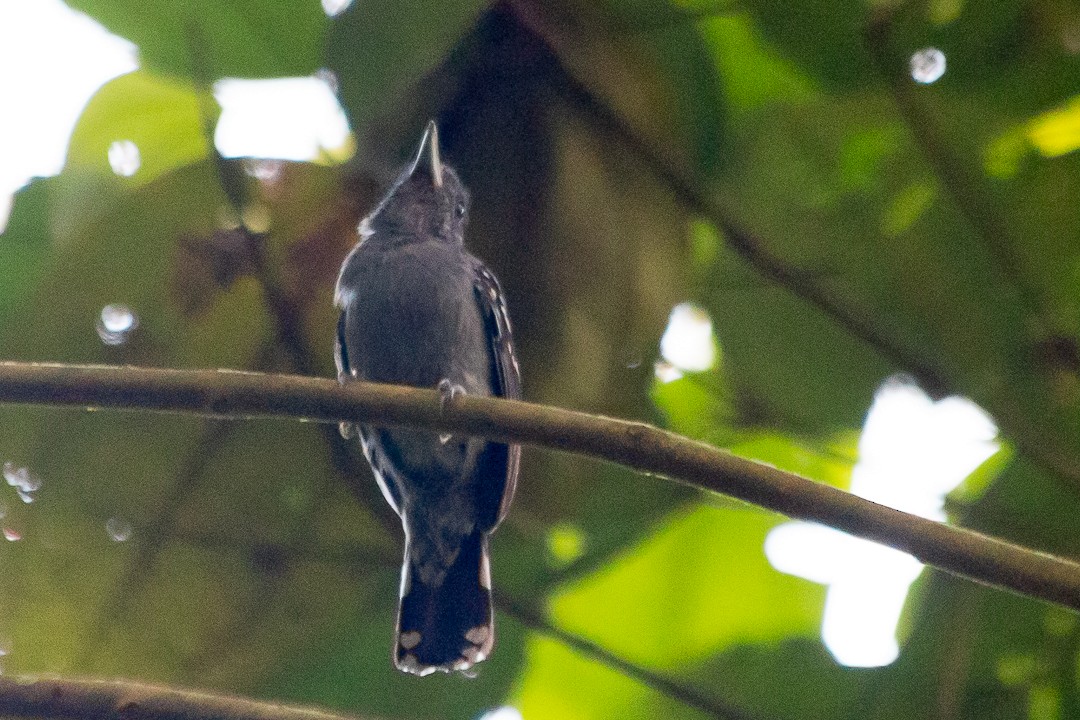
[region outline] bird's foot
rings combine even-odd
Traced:
[[[464,387],[455,383],[445,377],[438,383],[437,388],[440,395],[440,411],[444,414],[451,403],[457,398],[467,394]],[[444,445],[448,443],[452,437],[452,433],[444,432],[439,434],[439,442]]]
[[[467,393],[464,387],[444,378],[437,384],[437,389],[440,394],[440,411],[445,412],[450,403],[457,398],[466,395]]]

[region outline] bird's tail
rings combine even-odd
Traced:
[[[487,533],[477,531],[463,539],[459,553],[442,578],[435,582],[424,582],[407,548],[403,573],[394,656],[395,665],[401,670],[422,676],[438,671],[446,672],[467,670],[489,656],[494,643],[494,632]]]

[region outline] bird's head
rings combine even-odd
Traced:
[[[381,203],[361,224],[361,233],[383,235],[381,239],[405,242],[432,239],[462,243],[468,213],[469,199],[468,193],[452,168],[442,162],[439,150],[438,132],[435,123],[430,121],[412,163],[404,169]]]

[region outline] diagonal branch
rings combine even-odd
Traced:
[[[516,599],[497,592],[495,599],[497,608],[529,630],[547,636],[581,655],[597,661],[629,678],[689,707],[714,717],[729,720],[761,720],[763,716],[756,715],[728,701],[711,698],[692,687],[676,682],[663,675],[637,665],[618,656],[588,639],[563,630],[544,618],[540,612]]]
[[[256,701],[238,697],[116,680],[90,680],[53,677],[0,678],[0,715],[6,718],[69,720],[192,720],[213,718],[217,720],[360,720],[356,715],[348,716],[311,708]]]
[[[1018,249],[1023,243],[1011,233],[1008,221],[997,211],[986,189],[981,187],[977,176],[969,172],[957,154],[952,151],[936,117],[916,99],[915,85],[902,70],[904,65],[890,50],[892,15],[891,8],[873,14],[865,30],[865,45],[887,85],[899,114],[928,164],[952,198],[958,211],[982,242],[992,259],[999,275],[1014,290],[1024,311],[1041,334],[1046,334],[1050,312],[1035,286],[1026,278]]]
[[[812,275],[789,265],[768,249],[766,242],[741,223],[711,195],[700,188],[691,174],[667,158],[622,116],[581,82],[553,50],[558,64],[551,78],[552,90],[585,114],[599,133],[630,153],[667,186],[683,206],[712,223],[721,233],[728,246],[762,278],[785,289],[874,350],[886,361],[913,376],[930,395],[943,395],[950,385],[941,370],[909,348],[897,342],[889,328],[880,326],[878,320],[814,280]],[[525,28],[547,43],[547,38],[531,5],[523,0],[511,2]]]
[[[743,458],[647,424],[614,419],[525,402],[465,396],[442,408],[437,391],[357,382],[344,387],[329,379],[224,370],[185,370],[0,362],[0,403],[36,404],[57,407],[136,409],[237,419],[284,418],[322,422],[357,421],[382,425],[405,425],[525,443],[615,462],[629,468],[666,477],[698,489],[725,494],[797,519],[818,523],[909,553],[927,565],[988,585],[1080,610],[1080,564],[971,531],[904,513],[787,472]]]
[[[89,633],[89,642],[82,644],[77,667],[92,667],[94,660],[106,646],[110,631],[129,609],[140,591],[145,588],[160,554],[168,538],[168,532],[174,527],[186,501],[193,495],[207,467],[229,437],[231,428],[220,420],[211,419],[203,423],[192,449],[185,457],[168,488],[153,521],[148,524],[132,560],[127,565],[121,578],[115,583]]]
[[[700,189],[690,175],[668,160],[624,118],[589,89],[559,60],[552,82],[554,91],[583,111],[604,137],[616,141],[666,184],[685,207],[710,221],[722,233],[725,243],[761,277],[799,298],[852,336],[874,349],[883,359],[912,376],[931,397],[948,395],[951,385],[945,373],[917,351],[898,342],[888,327],[881,327],[877,320],[814,279],[812,275],[787,264],[782,258],[769,251],[766,241],[744,226],[710,194]],[[1046,323],[1038,312],[1039,296],[1024,280],[1010,238],[994,233],[994,215],[964,183],[954,163],[941,160],[945,141],[920,131],[916,110],[906,95],[898,97],[898,106],[934,168],[956,196],[958,205],[987,243],[1003,275],[1012,281],[1041,334]],[[1074,488],[1080,484],[1080,471],[1074,458],[1057,443],[1045,440],[1045,430],[1007,412],[995,414],[999,424],[1016,442],[1019,449],[1049,472],[1061,478]],[[524,26],[544,40],[544,35],[524,0],[512,2]],[[882,28],[872,24],[868,29],[872,39]],[[872,44],[871,53],[878,53]]]
[[[728,701],[707,695],[690,686],[678,682],[652,669],[638,665],[583,637],[562,629],[549,620],[533,604],[499,591],[493,598],[497,611],[533,633],[546,636],[584,657],[601,664],[654,691],[708,716],[726,720],[766,720],[765,716],[754,714]],[[398,553],[374,547],[333,548],[304,546],[289,544],[255,544],[223,536],[212,536],[202,533],[197,535],[175,535],[174,538],[194,546],[230,550],[243,549],[254,555],[271,551],[292,558],[312,561],[341,563],[364,569],[374,565],[395,569],[401,565]]]
[[[1029,344],[1059,336],[1061,324],[1048,300],[1027,275],[1019,249],[1025,244],[1011,229],[1008,221],[997,209],[987,187],[969,171],[950,145],[933,113],[917,99],[914,85],[903,71],[903,63],[890,48],[892,10],[884,8],[872,16],[865,29],[864,43],[888,88],[896,108],[925,160],[952,199],[956,209],[978,238],[989,255],[998,276],[1014,293],[1025,315],[1030,337],[1019,340]],[[1068,450],[1069,441],[1047,437],[1046,428],[1034,425],[1019,413],[997,412],[995,418],[1003,430],[1013,438],[1018,448],[1048,471],[1066,480],[1074,491],[1080,482],[1076,459]],[[1068,351],[1068,362],[1075,362],[1074,351]],[[1027,348],[1022,352],[1033,352],[1035,348]]]

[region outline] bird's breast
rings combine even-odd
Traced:
[[[490,345],[473,291],[473,280],[467,258],[462,248],[431,241],[352,255],[345,277],[350,295],[347,307],[346,340],[350,361],[362,377],[373,381],[397,383],[432,388],[445,377],[475,394],[491,394]]]

